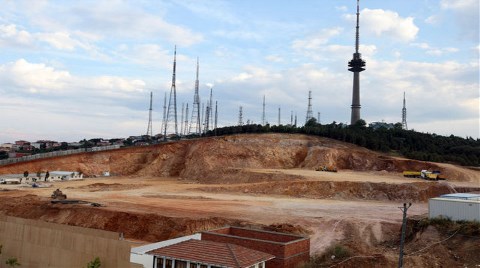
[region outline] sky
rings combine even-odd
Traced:
[[[243,122],[261,123],[263,95],[266,100],[266,120],[273,125],[278,124],[278,110],[281,109],[281,124],[290,124],[292,114],[297,116],[298,124],[304,124],[308,105],[308,91],[312,90],[312,107],[314,118],[320,113],[320,123],[349,123],[351,110],[353,74],[346,69],[354,51],[356,0],[321,1],[317,0],[288,1],[284,0],[164,0],[146,1],[98,0],[94,1],[0,0],[0,143],[24,139],[32,141],[46,139],[71,142],[87,138],[112,138],[146,134],[148,121],[149,97],[153,91],[153,134],[161,133],[165,93],[170,95],[174,47],[177,46],[177,67],[176,78],[178,123],[180,127],[182,104],[187,104],[192,112],[197,56],[200,64],[199,79],[201,103],[206,103],[213,87],[213,102],[218,101],[218,126],[236,125],[239,119],[239,107],[243,106]],[[368,122],[401,122],[403,92],[406,94],[408,128],[421,132],[480,138],[479,57],[479,2],[475,0],[361,0],[360,5],[360,51],[366,63],[366,70],[360,74],[361,118]]]

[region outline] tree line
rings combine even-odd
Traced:
[[[337,124],[335,121],[330,124],[321,124],[317,123],[316,119],[312,118],[304,126],[298,127],[290,125],[260,125],[254,124],[238,126],[231,126],[214,129],[206,133],[205,136],[226,135],[244,133],[297,133],[325,137],[354,144],[376,151],[402,156],[413,159],[425,161],[455,163],[466,166],[480,166],[480,140],[470,137],[464,138],[452,135],[445,136],[402,129],[401,123],[395,124],[393,128],[387,128],[381,127],[376,129],[366,126],[365,120],[359,120],[356,125]]]

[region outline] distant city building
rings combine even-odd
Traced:
[[[388,129],[392,129],[396,126],[392,123],[380,122],[373,122],[369,124],[369,127],[375,130],[382,129],[380,128]]]

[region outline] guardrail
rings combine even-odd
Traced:
[[[120,145],[109,145],[111,146],[106,146],[86,148],[57,151],[45,153],[42,153],[26,156],[16,158],[12,158],[0,160],[0,165],[4,165],[9,164],[22,162],[29,161],[37,159],[50,158],[50,157],[63,156],[87,152],[94,152],[110,150],[117,149],[121,147]]]

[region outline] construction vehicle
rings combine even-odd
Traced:
[[[337,168],[332,166],[320,166],[315,169],[317,171],[335,172],[337,172]]]
[[[442,178],[439,171],[434,171],[423,170],[419,171],[403,171],[403,175],[404,177],[417,178],[421,178],[427,180],[443,180],[446,178]]]
[[[52,199],[60,200],[64,200],[68,198],[67,197],[65,194],[63,194],[61,190],[57,189],[56,189],[51,196]]]

